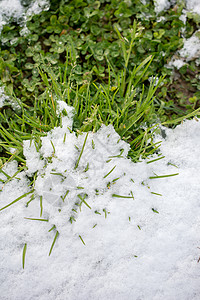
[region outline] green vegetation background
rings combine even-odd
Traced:
[[[200,16],[191,13],[187,13],[187,20],[185,25],[180,19],[184,7],[181,3],[158,15],[154,11],[153,0],[144,5],[138,0],[102,0],[98,1],[88,0],[50,1],[50,9],[39,14],[28,18],[27,22],[19,25],[14,20],[3,27],[0,40],[0,83],[5,86],[5,91],[12,101],[0,109],[0,138],[1,164],[14,158],[24,163],[22,147],[24,139],[34,139],[36,144],[40,148],[40,138],[53,127],[61,125],[61,118],[56,113],[56,100],[61,99],[74,106],[76,112],[73,129],[78,132],[98,129],[102,123],[113,124],[118,133],[132,145],[130,155],[135,162],[141,155],[145,157],[155,151],[157,147],[151,142],[153,124],[160,122],[172,123],[176,119],[181,120],[184,115],[191,114],[199,107],[200,92],[199,75],[199,67],[192,61],[173,73],[171,69],[165,67],[171,58],[183,45],[183,27],[185,38],[189,38],[199,28]],[[11,153],[10,148],[16,148],[15,153]],[[158,86],[156,77],[161,78]],[[143,127],[149,125],[149,130]],[[27,6],[29,1],[25,1]]]

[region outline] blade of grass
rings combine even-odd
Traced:
[[[81,236],[79,234],[79,237],[83,244],[85,245],[85,243]]]
[[[83,202],[87,207],[91,209],[90,205],[85,201],[85,199],[87,195],[87,194],[84,195],[84,199],[79,193],[78,197],[81,201],[81,203]],[[82,204],[80,204],[80,205],[81,205]]]
[[[59,233],[57,230],[53,241],[49,252],[49,256],[50,256],[56,241],[59,235]]]
[[[43,210],[42,198],[44,197],[40,196],[40,218],[42,216]]]
[[[152,160],[147,162],[147,164],[150,164],[151,163],[159,160],[165,158],[165,156],[163,156],[156,159],[154,159]]]
[[[200,108],[197,109],[193,111],[193,112],[186,115],[182,117],[178,118],[174,120],[164,121],[166,122],[160,123],[163,125],[176,124],[184,120],[195,116],[200,115]]]
[[[25,264],[25,257],[27,248],[27,244],[26,242],[23,248],[22,259],[22,266],[24,270]]]
[[[158,196],[162,196],[163,195],[158,193],[152,192],[151,193],[151,194],[158,195]]]
[[[64,196],[61,196],[62,201],[64,202],[65,199],[69,192],[69,190],[67,190]]]
[[[113,171],[116,167],[116,165],[103,177],[104,178],[105,178],[109,176]]]
[[[112,197],[121,198],[133,198],[133,196],[126,196],[114,194],[112,194]]]
[[[24,217],[24,219],[30,220],[41,221],[45,222],[49,222],[49,220],[47,219],[31,218]]]
[[[34,190],[32,190],[28,192],[19,197],[7,205],[2,208],[0,208],[0,212],[1,211],[5,209],[14,204],[20,200],[24,198],[30,194],[34,192]]]
[[[152,176],[148,178],[150,179],[156,179],[170,177],[179,175],[179,173],[175,173],[175,174],[164,175],[156,176]]]
[[[85,145],[86,143],[89,132],[87,132],[83,145],[79,156],[77,162],[75,166],[75,168],[76,170],[78,166],[82,155],[84,150]]]

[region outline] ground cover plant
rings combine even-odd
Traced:
[[[20,105],[10,105],[8,101],[1,109],[0,121],[3,127],[13,135],[15,130],[26,132],[31,135],[31,127],[24,124],[16,115],[20,117],[28,110],[28,114],[37,115],[40,120],[43,113],[41,108],[36,111],[36,101],[44,97],[45,86],[51,84],[52,76],[47,76],[46,82],[40,72],[53,72],[54,81],[66,86],[58,88],[66,91],[67,103],[76,107],[76,115],[73,128],[81,130],[86,128],[83,124],[86,118],[91,120],[91,110],[89,114],[87,99],[89,95],[96,112],[92,117],[98,119],[99,125],[108,118],[111,124],[117,120],[116,128],[120,134],[134,143],[134,139],[142,133],[139,124],[147,122],[148,126],[155,122],[172,120],[192,112],[199,105],[199,86],[198,81],[199,69],[193,61],[182,67],[178,73],[178,83],[173,79],[171,70],[165,66],[176,51],[183,46],[182,32],[185,28],[184,35],[188,39],[199,27],[199,17],[189,12],[185,26],[180,17],[185,3],[180,3],[166,11],[156,15],[153,3],[149,0],[145,5],[139,1],[50,1],[50,9],[39,14],[28,18],[25,28],[14,22],[4,26],[1,33],[0,50],[1,50],[0,77],[6,93],[15,98],[14,103],[18,102],[16,98],[20,98]],[[135,111],[130,101],[143,101],[142,97],[147,99],[146,104],[154,94],[155,98],[149,106],[143,106],[143,119],[140,115],[138,123],[128,124],[129,128],[122,130],[127,124],[128,116],[125,124],[123,118],[119,118],[117,109],[123,106],[124,96],[128,102],[125,109],[130,116]],[[158,89],[150,92],[149,78],[155,78],[164,76]],[[1,150],[3,151],[2,160],[5,161],[8,156],[5,152],[5,135],[1,132]],[[98,93],[104,98],[101,103],[108,101],[105,108],[101,111],[102,104],[98,103]],[[109,117],[108,116],[109,96],[115,107],[109,107]],[[134,131],[136,132],[131,138],[129,133]],[[46,117],[45,126],[49,124]],[[50,125],[56,125],[53,120]],[[104,92],[100,92],[100,85]],[[134,80],[131,85],[129,80]],[[136,112],[135,119],[139,116]],[[82,101],[82,105],[76,104]],[[87,129],[92,129],[91,125]],[[17,126],[14,130],[13,126]]]

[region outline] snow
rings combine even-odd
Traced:
[[[200,4],[199,0],[187,0],[186,2],[186,6],[188,10],[193,11],[195,13],[200,14]]]
[[[18,111],[20,110],[20,106],[17,101],[19,100],[12,97],[10,97],[6,94],[5,89],[3,85],[1,87],[1,80],[0,82],[0,108],[4,107],[3,106],[9,105],[14,109],[12,110]]]
[[[6,101],[9,101],[9,97],[6,95],[5,95],[4,91],[4,87],[2,86],[0,86],[0,108],[2,108],[5,104]]]
[[[27,16],[34,14],[38,14],[43,10],[48,9],[49,5],[49,1],[47,0],[42,0],[32,1],[32,3],[27,7],[22,5],[21,2],[23,3],[24,2],[19,0],[4,0],[0,1],[0,32],[5,24],[6,24],[12,19],[22,24],[22,20],[25,20]],[[31,2],[29,1],[24,1],[25,2]]]
[[[168,64],[169,68],[171,66],[178,68],[176,69],[180,69],[183,66],[188,62],[192,60],[196,60],[196,64],[198,64],[197,58],[198,60],[200,57],[200,38],[195,34],[200,32],[198,31],[197,31],[189,38],[184,40],[184,44],[182,49],[177,52],[172,58],[170,62]]]
[[[160,13],[161,11],[169,9],[170,5],[170,1],[166,0],[154,0],[155,10],[157,13]]]
[[[185,60],[188,61],[198,58],[200,55],[200,39],[196,35],[195,36],[196,32],[193,36],[188,39],[185,40],[183,48],[179,51],[180,56],[181,56],[187,59]]]
[[[177,2],[177,4],[182,1],[170,0],[154,0],[155,10],[158,14],[159,13],[170,8],[170,6],[172,6],[176,4]],[[200,14],[200,4],[199,0],[186,0],[185,3],[186,3],[186,7],[188,11],[191,11],[195,13]]]
[[[30,191],[30,175],[37,171],[37,177],[35,181],[35,199],[26,205],[32,194],[20,200],[11,206],[1,211],[0,226],[1,230],[0,241],[0,262],[1,299],[42,299],[95,300],[99,299],[168,300],[198,300],[200,291],[200,266],[198,262],[200,251],[199,223],[200,219],[199,185],[200,169],[199,151],[200,147],[200,122],[193,120],[187,121],[173,129],[161,128],[166,136],[164,140],[158,133],[155,137],[155,142],[162,140],[159,153],[148,159],[134,164],[127,156],[130,146],[120,138],[111,125],[107,126],[103,125],[96,133],[91,132],[76,136],[71,130],[73,110],[63,102],[59,104],[61,113],[64,108],[69,116],[63,116],[62,127],[56,128],[45,137],[41,137],[41,147],[37,152],[35,143],[28,141],[24,143],[24,154],[26,159],[28,170],[21,172],[6,184],[0,181],[1,187],[0,198],[1,208],[7,205],[18,197]],[[17,163],[13,160],[2,169],[11,176],[17,172]],[[48,254],[57,230],[60,233],[50,256]],[[27,244],[24,270],[22,266],[22,254],[25,243]],[[178,174],[177,176],[149,179],[158,175]],[[24,218],[37,218],[48,219],[48,222],[32,220]],[[3,181],[7,180],[6,174],[0,173],[0,177]],[[163,157],[165,158],[150,163],[151,160]],[[49,232],[53,225],[57,227]]]
[[[179,69],[186,64],[182,59],[177,59],[173,60],[173,58],[169,63],[168,65],[170,66],[174,66],[175,68]]]

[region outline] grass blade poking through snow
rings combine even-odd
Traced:
[[[150,164],[151,163],[159,160],[165,158],[165,156],[161,156],[163,157],[159,157],[159,158],[148,161],[147,160],[147,164]]]
[[[56,231],[56,234],[53,241],[49,252],[49,256],[50,256],[53,248],[55,244],[57,237],[58,239],[59,233],[60,232]]]
[[[81,201],[80,205],[81,207],[82,202],[90,209],[91,209],[90,205],[85,201],[85,199],[87,195],[86,193],[83,197],[79,194],[78,196]]]
[[[152,176],[148,178],[150,179],[156,179],[170,177],[179,175],[179,173],[175,173],[175,174],[164,175],[156,176]]]
[[[22,258],[22,266],[24,270],[25,264],[25,258],[27,246],[26,242],[23,249]]]
[[[79,237],[83,244],[85,245],[85,243],[81,236],[79,234]]]
[[[113,170],[115,169],[116,165],[103,177],[104,178],[105,178],[110,175]]]
[[[34,190],[32,190],[29,192],[24,194],[13,201],[7,205],[0,209],[0,211],[1,211],[12,205],[17,202],[23,198],[24,198],[30,194],[34,192]]]
[[[45,222],[49,222],[49,220],[47,219],[31,218],[24,217],[24,219],[30,220],[41,221]]]
[[[69,190],[67,190],[64,196],[61,196],[62,201],[64,202],[65,199],[69,192]]]
[[[151,192],[151,194],[158,195],[158,196],[162,196],[163,195],[155,192]]]
[[[40,218],[42,216],[43,210],[42,197],[41,195],[40,197]]]
[[[112,194],[112,197],[119,198],[132,198],[134,200],[133,194],[131,191],[131,195],[133,196],[124,196],[122,195]]]
[[[83,153],[84,149],[87,139],[89,132],[87,132],[83,145],[80,153],[79,157],[75,166],[75,168],[76,170],[79,164],[79,162]]]

